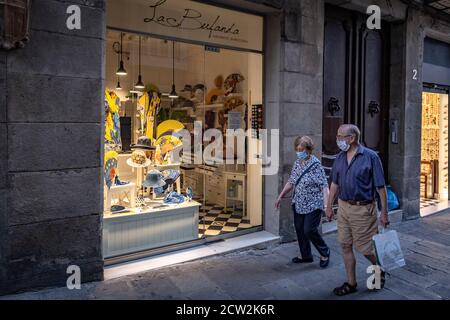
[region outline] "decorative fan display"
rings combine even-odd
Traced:
[[[206,104],[208,104],[208,105],[216,103],[219,98],[224,96],[225,95],[225,91],[223,89],[215,88],[209,91],[206,98]]]
[[[105,154],[104,167],[104,174],[106,186],[107,186],[109,190],[116,180],[117,176],[118,158],[118,153],[114,151],[110,151]]]
[[[245,80],[245,79],[241,74],[237,73],[233,73],[226,78],[224,85],[226,92],[225,94],[228,95],[231,93],[235,93],[236,91],[237,84]]]
[[[185,127],[181,122],[174,120],[166,120],[158,125],[156,134],[157,138],[158,139],[162,137],[162,136],[171,135],[175,132],[179,130],[184,129]]]
[[[120,98],[112,91],[106,89],[105,92],[105,145],[109,146],[112,150],[121,150],[121,145],[120,122],[120,116],[119,114],[121,106]]]
[[[171,185],[175,183],[178,178],[180,177],[180,173],[178,170],[172,169],[167,169],[162,172],[164,181],[165,181],[167,185]]]

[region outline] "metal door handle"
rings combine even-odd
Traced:
[[[339,106],[339,101],[338,99],[334,97],[330,97],[328,104],[328,110],[333,117],[335,113],[340,111],[341,109],[340,104]]]
[[[368,108],[368,111],[372,118],[374,115],[380,113],[380,104],[378,102],[374,101],[370,101]]]

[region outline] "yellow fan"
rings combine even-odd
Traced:
[[[157,139],[156,144],[157,145],[158,145],[165,151],[168,145],[175,147],[181,144],[182,143],[180,139],[177,137],[169,134],[167,135],[163,135]]]
[[[159,138],[164,135],[171,134],[174,132],[185,128],[185,127],[181,122],[174,120],[167,120],[158,125],[157,130],[157,135],[156,135],[159,142]]]
[[[104,164],[106,167],[106,163],[110,160],[112,159],[117,161],[118,159],[118,153],[115,151],[108,151],[110,152],[106,152],[104,158]]]
[[[140,105],[146,109],[149,107],[150,101],[148,93],[144,93],[139,99],[138,101],[139,105]]]

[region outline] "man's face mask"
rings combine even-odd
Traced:
[[[341,151],[342,150],[343,152],[347,152],[349,150],[350,146],[346,141],[342,140],[337,140],[337,145]]]
[[[350,143],[346,141],[353,136],[351,135],[342,135],[338,134],[336,138],[336,141],[338,148],[344,152],[347,152],[350,148]]]

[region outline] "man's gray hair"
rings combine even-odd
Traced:
[[[343,125],[346,131],[349,135],[354,135],[358,143],[360,142],[361,132],[359,128],[355,125],[351,124],[346,124],[344,125]]]

